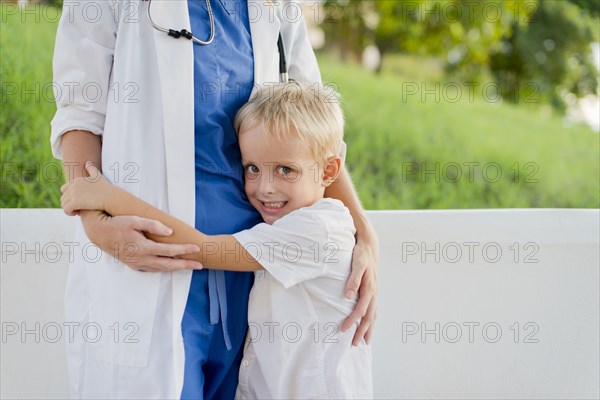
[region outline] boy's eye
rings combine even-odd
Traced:
[[[287,166],[282,166],[278,168],[277,173],[281,175],[287,175],[294,171],[289,167]]]
[[[246,173],[249,174],[257,174],[260,172],[259,168],[255,165],[248,165],[246,168]]]

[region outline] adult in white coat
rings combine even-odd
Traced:
[[[191,225],[195,218],[193,50],[191,41],[172,38],[152,28],[146,19],[147,2],[136,0],[99,1],[65,0],[57,37],[54,61],[57,104],[57,113],[52,122],[51,142],[54,156],[63,159],[66,173],[70,179],[84,174],[83,163],[89,159],[99,165],[109,180]],[[66,321],[74,326],[74,334],[68,339],[68,364],[72,395],[77,398],[178,398],[183,384],[184,349],[180,325],[190,286],[192,261],[170,258],[192,250],[190,246],[157,244],[146,239],[142,231],[160,234],[165,227],[156,222],[132,217],[109,217],[99,212],[82,212],[65,296]],[[307,39],[303,20],[283,17],[280,9],[267,0],[247,0],[253,49],[255,85],[279,81],[279,61],[277,39],[280,31],[285,45],[290,77],[307,82],[320,80],[318,66]],[[355,291],[361,288],[361,301],[348,324],[363,316],[355,340],[369,339],[374,312],[376,241],[345,172],[327,195],[339,198],[351,209],[358,232],[354,272],[348,287]],[[162,26],[191,30],[186,1],[155,1],[152,5],[152,13]],[[138,270],[167,272],[144,274]],[[87,244],[95,242],[103,252]]]

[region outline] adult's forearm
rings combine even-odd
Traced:
[[[70,182],[77,177],[85,176],[89,176],[85,168],[85,161],[92,161],[97,168],[101,171],[101,156],[102,146],[101,137],[90,132],[81,130],[74,130],[66,133],[61,137],[63,150],[63,166],[66,179]]]
[[[101,162],[102,146],[101,137],[88,131],[78,130],[75,130],[64,133],[61,138],[63,150],[63,164],[64,174],[67,181],[73,181],[76,177],[89,176],[85,168],[85,161],[92,161],[97,168],[101,170]],[[105,213],[95,210],[81,210],[79,214],[84,225],[92,218],[97,217]]]
[[[364,210],[352,183],[351,179],[346,167],[343,167],[336,181],[326,189],[325,196],[341,200],[349,210],[353,219],[357,233],[357,237],[370,245],[376,251],[378,247],[378,243],[376,235],[365,215]]]

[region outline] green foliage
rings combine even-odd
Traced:
[[[58,8],[62,8],[63,2],[63,0],[44,0],[44,2],[48,4]]]
[[[340,59],[345,60],[352,57],[355,61],[359,61],[363,50],[366,46],[369,33],[369,29],[366,16],[373,15],[374,5],[374,1],[350,0],[325,0],[323,3],[324,11],[324,18],[322,26],[326,32],[327,36],[327,46],[330,51],[335,49],[339,50]]]
[[[328,7],[339,9],[331,15],[338,15],[335,26],[325,24],[327,36],[334,38],[333,45],[343,44],[346,53],[349,47],[358,56],[368,44],[374,43],[383,55],[398,53],[437,56],[444,62],[446,71],[459,81],[476,81],[490,75],[494,77],[504,98],[518,101],[534,94],[560,110],[564,110],[563,95],[570,92],[578,96],[597,92],[597,70],[590,61],[590,42],[599,40],[598,2],[579,1],[497,0],[428,0],[360,2],[327,0]],[[354,40],[354,36],[348,32],[365,37],[362,41]]]
[[[600,1],[596,0],[567,0],[575,4],[581,8],[587,11],[592,15],[597,17],[600,16]]]
[[[489,64],[490,50],[497,46],[502,38],[510,34],[515,23],[522,25],[526,24],[532,11],[530,7],[536,3],[522,1],[481,0],[476,2],[467,2],[460,0],[421,0],[406,2],[385,1],[375,2],[381,20],[374,31],[375,43],[383,53],[396,50],[409,53],[436,55],[444,57],[450,71],[459,72],[472,80],[481,69]]]
[[[595,93],[598,84],[596,67],[592,64],[589,56],[591,43],[594,39],[593,21],[586,11],[567,1],[545,1],[540,3],[530,23],[526,26],[515,26],[511,35],[502,41],[502,48],[492,53],[490,69],[507,98],[518,98],[520,92],[528,88],[539,91],[540,95],[559,109],[564,109],[563,94],[569,92],[579,96]]]

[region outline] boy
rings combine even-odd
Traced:
[[[347,300],[343,292],[350,270],[355,230],[350,213],[339,200],[323,198],[325,188],[334,182],[340,171],[342,160],[338,153],[342,145],[344,121],[337,94],[320,86],[308,88],[293,84],[265,86],[239,111],[234,122],[241,150],[246,194],[251,204],[259,211],[265,222],[238,234],[208,236],[111,184],[91,165],[87,167],[92,178],[80,178],[63,186],[62,208],[67,212],[82,209],[106,210],[111,215],[136,215],[159,220],[174,230],[171,236],[150,239],[171,243],[197,243],[201,252],[184,257],[201,261],[204,267],[240,271],[257,271],[249,302],[249,331],[240,371],[236,398],[372,398],[371,349],[363,343],[355,347],[351,345],[356,326],[344,333],[338,332],[342,322],[353,310],[356,300]]]

